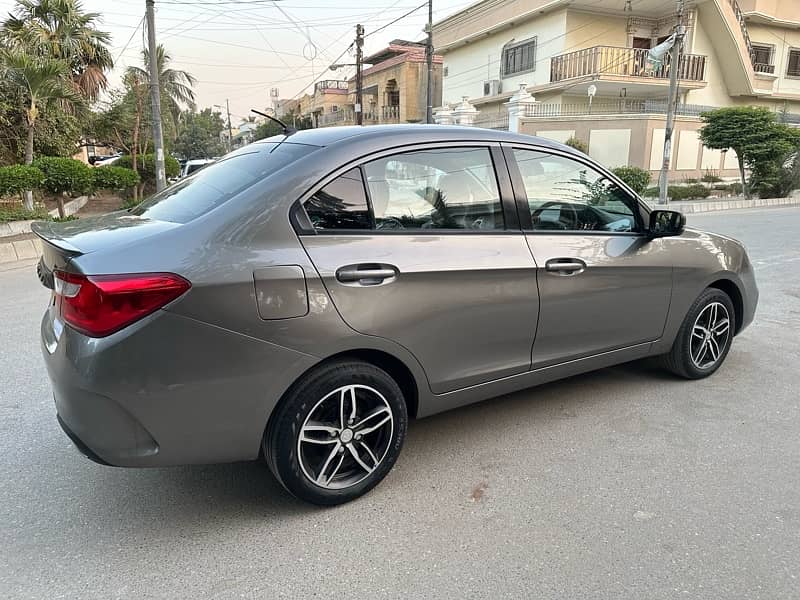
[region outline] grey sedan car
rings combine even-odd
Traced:
[[[545,139],[472,128],[412,125],[308,130],[270,138],[242,148],[127,211],[62,224],[38,223],[34,231],[46,242],[37,274],[54,293],[41,325],[42,346],[60,425],[86,456],[108,465],[136,467],[265,459],[279,481],[296,497],[319,504],[339,504],[364,494],[384,478],[399,456],[409,418],[418,418],[571,375],[645,357],[657,357],[673,372],[690,380],[713,374],[725,359],[734,337],[753,320],[758,295],[751,264],[740,242],[686,227],[681,213],[650,209],[622,181],[583,154]]]

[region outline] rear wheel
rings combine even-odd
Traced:
[[[726,293],[716,288],[707,288],[694,303],[687,314],[670,351],[662,357],[662,363],[669,370],[676,374],[689,379],[697,379],[709,376],[719,368],[725,359],[731,346],[735,327],[735,312],[732,302]]]
[[[370,364],[356,361],[337,361],[322,366],[310,373],[290,391],[276,410],[264,439],[264,452],[271,470],[286,489],[299,498],[316,504],[331,505],[347,502],[367,492],[380,482],[392,468],[401,450],[407,427],[407,412],[402,392],[394,380],[382,370]]]

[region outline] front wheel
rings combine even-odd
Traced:
[[[699,379],[709,376],[719,368],[725,359],[730,349],[736,324],[734,307],[728,295],[719,289],[707,288],[694,303],[688,312],[673,344],[671,351],[662,357],[663,364],[667,369],[680,376],[689,379]]]
[[[402,449],[407,427],[407,411],[402,393],[396,382],[384,371],[370,364],[356,361],[337,361],[322,366],[310,373],[292,389],[276,410],[264,438],[264,452],[271,470],[286,489],[300,499],[320,505],[335,505],[357,498],[376,486],[390,471]]]

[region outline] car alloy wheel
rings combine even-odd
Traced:
[[[713,367],[720,359],[727,344],[731,331],[731,321],[727,308],[720,302],[711,302],[703,309],[697,317],[693,325],[690,346],[690,354],[693,364],[699,369],[708,369]]]
[[[302,473],[315,485],[328,489],[343,489],[358,484],[370,475],[379,466],[386,456],[392,439],[394,424],[391,407],[385,397],[376,389],[367,385],[353,384],[340,387],[327,394],[311,409],[299,432],[297,442],[297,453]]]

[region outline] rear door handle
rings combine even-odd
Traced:
[[[576,275],[584,271],[587,266],[585,262],[576,258],[555,258],[547,261],[544,268],[549,272],[555,273],[561,275]]]
[[[391,265],[379,265],[371,264],[369,265],[350,265],[339,268],[336,273],[337,280],[343,283],[366,285],[377,285],[383,283],[387,280],[397,277],[398,273],[398,269]]]

